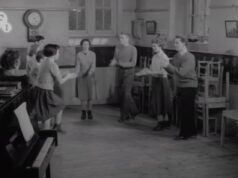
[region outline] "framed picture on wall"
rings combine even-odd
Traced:
[[[143,26],[144,20],[142,19],[136,19],[137,20],[133,20],[131,23],[132,36],[136,39],[140,39],[142,38],[143,30]]]
[[[226,37],[229,38],[238,38],[238,21],[236,20],[226,20],[225,23]]]
[[[156,32],[157,24],[156,26],[156,21],[146,21],[146,33],[149,35],[154,35]]]

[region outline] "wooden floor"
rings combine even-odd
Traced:
[[[238,178],[238,138],[234,140],[226,140],[226,144],[224,148],[219,146],[219,137],[215,136],[207,138],[198,135],[198,138],[185,141],[174,141],[173,138],[177,133],[178,130],[174,127],[169,130],[158,132],[154,132],[151,128],[155,125],[155,121],[145,117],[139,116],[136,120],[125,123],[118,123],[117,120],[119,116],[118,110],[112,107],[98,106],[94,110],[95,119],[92,121],[80,121],[80,109],[76,107],[67,108],[64,113],[63,126],[67,133],[65,134],[59,134],[59,145],[56,150],[51,164],[52,178]]]

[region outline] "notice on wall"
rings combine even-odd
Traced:
[[[0,30],[4,32],[4,33],[8,33],[11,32],[12,28],[12,25],[8,22],[8,18],[6,13],[1,11],[0,12]]]

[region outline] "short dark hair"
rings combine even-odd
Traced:
[[[1,57],[1,60],[0,60],[2,68],[5,70],[8,70],[16,68],[16,63],[17,65],[20,56],[19,51],[15,50],[14,50],[9,49],[5,50]]]
[[[90,40],[85,38],[86,39],[82,39],[80,42],[80,46],[84,46],[83,45],[84,42],[88,42],[90,47],[91,47],[91,41]]]
[[[52,57],[52,56],[56,55],[57,51],[58,49],[59,51],[60,46],[56,44],[49,44],[45,45],[45,46],[43,50],[43,52],[44,56],[48,57]]]
[[[186,45],[187,45],[187,39],[185,37],[178,35],[174,37],[176,38],[174,39],[180,39],[180,41]]]
[[[35,42],[38,42],[45,39],[44,37],[40,35],[36,35],[35,38]]]
[[[157,39],[152,39],[151,42],[153,44],[157,44],[159,47],[164,48],[164,45],[161,40]]]
[[[122,35],[126,36],[129,40],[131,37],[131,35],[130,34],[125,32],[121,32],[119,35],[119,37]]]

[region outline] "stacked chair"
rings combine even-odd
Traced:
[[[197,69],[198,75],[198,89],[196,101],[196,110],[197,118],[201,120],[202,120],[203,130],[203,135],[208,137],[211,130],[211,121],[213,120],[215,124],[215,133],[217,133],[218,125],[218,117],[211,117],[210,114],[211,109],[216,111],[219,110],[227,109],[229,105],[229,73],[226,73],[225,78],[225,85],[222,84],[224,84],[223,75],[223,67],[221,62],[219,61],[198,61]]]

